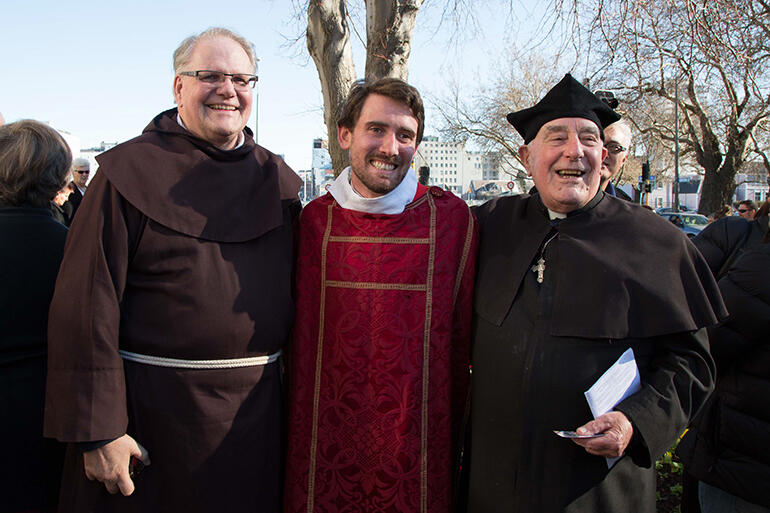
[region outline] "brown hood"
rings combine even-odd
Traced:
[[[176,108],[157,115],[145,129],[142,135],[117,146],[97,157],[101,171],[122,195],[147,217],[169,228],[194,237],[223,242],[240,242],[253,239],[283,224],[281,200],[297,199],[301,180],[285,163],[281,158],[256,144],[250,129],[244,128],[245,142],[241,147],[230,151],[220,149],[210,143],[191,134],[178,124]]]

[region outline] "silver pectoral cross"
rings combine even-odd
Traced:
[[[535,266],[534,264],[531,269],[532,271],[537,273],[537,283],[543,283],[544,277],[544,272],[546,268],[545,264],[545,260],[542,255],[538,261]]]

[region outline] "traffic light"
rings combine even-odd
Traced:
[[[650,167],[649,162],[642,163],[642,176],[643,192],[650,193],[652,189],[651,185],[650,176]]]

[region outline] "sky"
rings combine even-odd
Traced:
[[[174,106],[172,92],[173,71],[172,52],[184,38],[214,25],[233,29],[255,44],[259,61],[258,101],[248,125],[254,130],[257,116],[259,120],[258,143],[276,153],[284,155],[288,164],[296,170],[311,168],[312,139],[327,136],[323,121],[321,89],[314,63],[309,57],[303,39],[292,45],[290,40],[305,33],[296,17],[295,0],[255,0],[239,4],[194,0],[112,2],[84,0],[61,1],[3,0],[0,36],[0,111],[7,122],[28,118],[49,122],[53,127],[80,137],[82,150],[103,142],[121,142],[138,135],[156,114]],[[418,15],[411,56],[409,81],[426,97],[441,94],[452,80],[458,80],[469,92],[479,83],[490,80],[509,47],[513,23],[503,1],[476,1],[478,29],[456,46],[447,46],[450,24],[440,24],[443,1],[427,0]],[[438,118],[427,108],[426,135],[438,134]],[[355,44],[354,53],[359,78],[363,71],[365,58],[361,44]]]

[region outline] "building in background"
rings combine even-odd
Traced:
[[[770,177],[765,166],[762,162],[746,162],[736,177],[736,183],[737,185],[734,198],[735,203],[745,200],[752,200],[758,205],[769,199],[768,194],[768,190],[770,187]]]
[[[313,198],[324,194],[326,190],[326,186],[334,180],[334,172],[332,165],[331,157],[328,150],[328,142],[323,139],[317,138],[313,140],[312,151],[312,167],[310,175],[303,176],[304,181],[311,181],[311,185],[306,189],[303,183],[303,190],[310,190],[310,195],[306,197],[305,202]]]
[[[506,179],[502,170],[502,160],[499,152],[482,152],[465,150],[465,142],[447,142],[439,140],[437,136],[425,136],[419,146],[415,155],[413,164],[414,170],[424,166],[430,168],[430,173],[428,185],[435,185],[450,191],[464,198],[470,193],[472,181]]]

